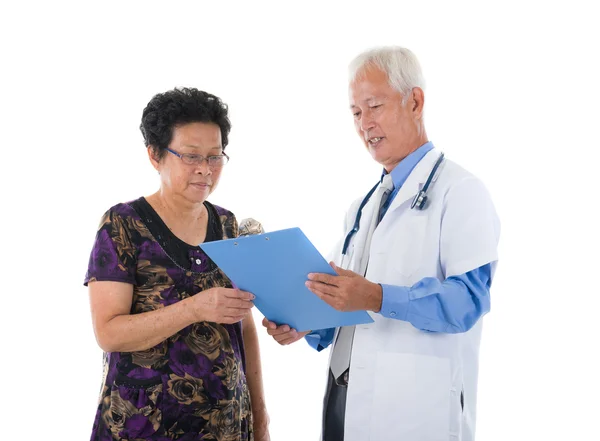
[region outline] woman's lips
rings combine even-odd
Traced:
[[[210,186],[210,185],[206,183],[192,183],[191,185],[193,186],[202,189],[211,187]]]

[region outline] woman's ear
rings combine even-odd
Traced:
[[[154,147],[150,144],[147,148],[147,150],[148,156],[151,163],[155,169],[160,175],[160,161],[156,156]]]

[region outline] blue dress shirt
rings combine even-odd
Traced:
[[[428,332],[457,333],[468,331],[477,321],[482,316],[490,310],[491,264],[487,264],[459,276],[451,276],[442,282],[434,277],[424,278],[411,287],[382,284],[382,305],[380,313],[385,317],[409,322],[418,329]],[[381,220],[400,189],[418,162],[433,148],[432,142],[427,142],[402,160],[391,172],[394,188],[387,200],[382,206],[380,214]],[[313,331],[305,337],[310,346],[319,351],[329,346],[333,340],[335,328]]]

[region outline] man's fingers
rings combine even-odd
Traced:
[[[273,322],[270,321],[265,317],[262,322],[263,326],[267,328],[267,333],[275,339],[279,343],[283,345],[297,340],[307,333],[300,333],[286,324],[278,326]]]
[[[311,281],[319,282],[324,283],[330,285],[337,286],[337,283],[336,278],[339,276],[335,276],[323,273],[309,273],[307,278]]]
[[[297,336],[298,337],[293,338],[289,338],[278,342],[282,345],[288,345],[297,341],[301,338]]]
[[[274,322],[270,321],[265,317],[262,322],[263,326],[267,328],[269,334],[273,336],[272,332],[276,332],[274,333],[279,334],[282,332],[286,332],[290,330],[290,329],[289,325],[283,325],[279,326]]]
[[[339,267],[332,261],[331,260],[330,264],[334,270],[338,275],[343,276],[351,277],[358,276],[358,274],[352,271]]]
[[[331,306],[335,308],[334,304],[337,298],[333,296],[322,291],[318,289],[313,290],[312,288],[311,291],[324,301]]]
[[[287,325],[283,325],[274,330],[268,330],[268,333],[273,336],[276,342],[282,345],[287,345],[295,342],[307,335],[310,331],[299,332],[295,329],[291,328]]]
[[[287,345],[295,342],[301,339],[306,334],[302,333],[299,333],[296,331],[292,332],[290,332],[286,337],[280,341],[280,344],[285,345]]]
[[[337,292],[338,288],[328,285],[320,283],[310,282],[306,282],[306,285],[309,289],[312,292],[327,303],[333,306],[332,302],[340,296]]]
[[[269,321],[265,316],[262,321],[262,324],[265,328],[270,329],[276,329],[277,325],[273,322]]]
[[[308,281],[304,283],[309,289],[312,292],[320,296],[323,295],[327,295],[331,296],[335,295],[336,291],[339,288],[334,286],[323,283],[311,281]]]
[[[279,343],[283,345],[291,343],[298,340],[301,336],[294,330],[293,330],[286,333],[280,335],[276,337],[276,339]]]
[[[282,326],[277,327],[274,329],[268,329],[267,331],[269,335],[274,336],[280,336],[289,332],[290,332],[290,328],[287,324]]]

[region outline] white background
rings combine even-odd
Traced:
[[[355,54],[374,45],[398,44],[411,48],[420,59],[426,78],[426,124],[430,139],[448,156],[482,178],[490,190],[502,221],[501,260],[492,293],[492,312],[486,317],[481,351],[478,440],[599,439],[599,376],[598,195],[598,77],[598,17],[592,2],[364,1],[330,6],[328,2],[96,2],[22,2],[0,6],[1,84],[2,205],[1,360],[2,439],[88,440],[100,387],[101,353],[93,336],[86,288],[81,286],[98,221],[107,207],[154,192],[159,180],[148,161],[138,128],[142,109],[153,95],[176,86],[194,86],[219,95],[230,105],[233,128],[227,152],[233,157],[210,201],[231,209],[240,219],[250,216],[262,221],[267,231],[299,225],[324,254],[340,236],[343,214],[350,201],[366,192],[381,173],[356,137],[347,105],[346,65]],[[319,429],[327,353],[315,353],[303,342],[281,348],[260,332],[265,381],[273,441],[317,440]]]

